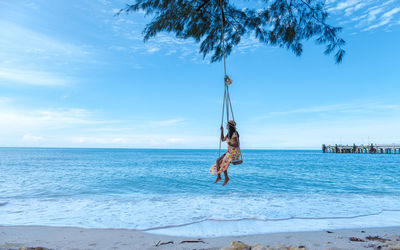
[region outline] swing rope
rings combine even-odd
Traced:
[[[232,106],[229,93],[229,86],[231,83],[231,81],[226,72],[226,61],[225,44],[224,33],[225,33],[224,29],[224,25],[225,19],[224,15],[222,1],[224,0],[219,0],[221,13],[221,39],[223,56],[224,70],[224,97],[222,110],[221,127],[223,126],[224,116],[225,107],[226,105],[226,109],[227,123],[229,120],[229,108],[232,116],[232,120],[234,121],[234,118]],[[219,158],[221,154],[221,148],[222,138],[220,138],[219,145]]]
[[[222,110],[221,126],[223,126],[224,110],[225,105],[226,93],[226,89],[225,87],[224,94],[224,98]],[[222,138],[220,138],[219,143],[219,156],[220,158],[221,148]]]

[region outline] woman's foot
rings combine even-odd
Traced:
[[[227,177],[226,177],[222,185],[223,186],[225,186],[228,182],[230,179]]]
[[[219,175],[214,182],[213,184],[214,184],[221,180],[222,179]]]

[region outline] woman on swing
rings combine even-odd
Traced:
[[[221,180],[221,173],[223,172],[225,177],[224,181],[222,185],[223,187],[228,183],[229,179],[228,175],[227,170],[231,162],[235,160],[240,156],[239,141],[239,135],[236,129],[236,124],[234,120],[229,120],[226,127],[228,131],[227,135],[225,137],[224,134],[223,128],[221,125],[221,140],[227,142],[228,148],[226,152],[216,160],[217,177],[214,184]]]

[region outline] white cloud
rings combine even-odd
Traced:
[[[122,39],[118,46],[119,50],[125,50],[132,53],[149,54],[153,54],[156,52],[161,51],[167,55],[176,54],[179,58],[195,56],[200,59],[202,57],[198,53],[198,45],[192,39],[180,39],[175,37],[173,33],[161,32],[155,37],[150,39],[144,43],[143,40],[143,35],[141,32],[145,26],[146,23],[141,19],[139,19],[143,22],[133,21],[135,17],[131,16],[127,18],[120,16],[116,19],[111,20],[113,27],[113,31]],[[128,33],[127,30],[131,30]],[[113,49],[117,49],[115,46]]]
[[[359,3],[355,5],[350,8],[347,8],[345,11],[345,15],[348,16],[359,10],[368,4],[366,3],[368,2],[363,2]]]
[[[0,84],[5,83],[16,83],[32,85],[45,86],[52,86],[65,85],[70,81],[66,77],[62,77],[52,73],[40,71],[26,70],[15,69],[3,68],[0,67]]]
[[[176,119],[172,119],[159,121],[153,121],[149,122],[149,125],[153,127],[160,127],[171,126],[175,126],[184,122],[184,119],[180,118]]]
[[[8,97],[0,97],[0,104],[5,103],[9,103],[9,102],[13,101],[13,99]]]
[[[3,107],[7,103],[0,106],[0,146],[85,147],[168,148],[216,148],[218,144],[218,131],[210,131],[204,130],[194,134],[189,125],[183,127],[187,122],[182,118],[154,121],[139,120],[131,121],[115,121],[100,119],[96,119],[96,113],[85,109],[50,109],[20,110]],[[321,143],[365,143],[369,140],[375,143],[393,143],[398,139],[393,131],[400,131],[400,105],[387,103],[371,103],[366,104],[356,103],[308,107],[269,113],[264,118],[269,122],[249,121],[241,123],[241,143],[244,148],[285,148],[296,147],[319,148]],[[315,119],[319,114],[324,115],[322,119]]]
[[[368,101],[358,100],[358,101],[340,104],[320,106],[314,106],[268,113],[253,120],[241,125],[245,129],[241,134],[243,148],[291,148],[295,147],[310,148],[320,148],[321,144],[349,143],[396,143],[400,142],[400,136],[392,131],[400,130],[400,104],[390,104],[378,101]]]
[[[148,53],[152,53],[151,54],[156,52],[160,50],[160,48],[154,47],[150,47],[152,48],[148,48],[147,51]]]
[[[5,104],[0,107],[0,146],[54,146],[58,147],[63,146],[69,146],[76,147],[82,144],[92,146],[96,146],[96,144],[101,144],[121,145],[125,143],[125,139],[121,136],[113,136],[106,140],[102,140],[102,133],[98,133],[90,130],[98,127],[116,123],[116,121],[109,120],[103,121],[95,118],[95,113],[84,109],[20,109],[9,107]],[[87,135],[82,136],[79,134],[95,134],[91,136]]]
[[[27,134],[32,133],[28,131],[42,132],[47,131],[61,130],[67,128],[75,128],[82,126],[101,124],[108,124],[114,121],[100,121],[92,118],[93,114],[87,110],[81,109],[68,109],[46,110],[14,109],[0,106],[0,131],[13,132]]]
[[[394,14],[398,13],[399,11],[400,13],[400,7],[396,7],[398,8],[395,8],[389,11],[382,15],[384,16],[381,17],[386,18],[392,18]]]
[[[102,136],[79,136],[77,137],[71,137],[69,140],[72,142],[79,144],[100,145],[119,144],[119,145],[127,143],[127,140],[124,138],[110,138]]]
[[[305,122],[300,124],[280,126],[267,126],[257,130],[257,135],[253,132],[241,133],[241,145],[245,148],[312,148],[319,149],[322,144],[365,144],[370,143],[387,144],[400,142],[400,136],[392,132],[400,129],[400,120],[396,118],[374,119],[345,119],[339,118],[334,121],[330,120],[311,123]]]
[[[111,143],[121,144],[122,142],[122,144],[127,143],[127,140],[124,138],[115,138],[111,140]]]
[[[38,10],[40,8],[38,4],[33,2],[29,2],[25,4],[25,6],[34,10]]]
[[[331,6],[329,9],[329,11],[337,11],[346,9],[351,7],[361,2],[363,0],[344,0],[346,1],[342,1],[330,2],[330,4],[337,3],[337,5],[335,6]]]
[[[44,137],[40,136],[37,136],[29,134],[25,134],[22,138],[22,141],[25,142],[29,143],[36,142],[40,142],[44,140]]]
[[[298,114],[311,114],[313,115],[317,113],[327,114],[350,113],[368,113],[372,114],[376,112],[382,113],[385,112],[393,112],[400,111],[400,105],[394,104],[390,104],[372,103],[354,102],[352,103],[346,103],[330,105],[314,106],[294,109],[290,110],[269,112],[269,113],[259,117],[256,119],[263,119],[270,118],[274,116],[286,116]]]
[[[37,118],[43,121],[50,122],[66,124],[102,124],[107,123],[109,122],[103,121],[101,121],[93,120],[89,118],[91,114],[88,110],[82,109],[59,109],[57,110],[36,110],[32,112]]]
[[[364,29],[364,31],[366,31],[378,28],[379,27],[383,26],[389,23],[390,20],[385,19],[385,20],[380,21],[380,22],[370,26]]]
[[[26,84],[47,86],[64,85],[72,80],[69,77],[78,71],[79,65],[91,63],[95,62],[88,46],[84,45],[77,45],[68,41],[64,38],[59,38],[54,35],[48,35],[56,33],[51,31],[44,32],[33,29],[29,27],[29,23],[23,26],[16,23],[3,21],[0,19],[0,81],[7,81]]]
[[[379,22],[372,25],[371,25],[365,29],[364,30],[366,31],[378,28],[379,27],[389,24],[393,18],[396,13],[400,12],[400,7],[398,7],[384,13],[381,17]]]
[[[343,108],[347,108],[352,106],[348,104],[339,104],[337,105],[332,105],[320,106],[316,106],[305,108],[301,108],[292,110],[276,112],[272,112],[268,115],[286,115],[304,113],[316,113],[332,111],[343,110]]]
[[[337,1],[328,1],[328,11],[338,15],[339,23],[344,24],[348,30],[350,28],[362,29],[362,31],[367,31],[375,29],[380,27],[382,28],[386,28],[394,25],[398,25],[398,19],[396,19],[396,14],[400,11],[397,2],[398,4],[398,0],[381,0],[377,1],[367,0],[339,0]]]
[[[375,8],[373,9],[368,12],[368,16],[367,20],[371,22],[375,20],[376,20],[377,15],[381,13],[382,11],[383,13],[384,8]]]
[[[155,121],[148,121],[140,119],[133,121],[124,120],[120,121],[105,119],[97,119],[99,113],[94,112],[84,109],[23,109],[7,106],[9,103],[3,103],[0,107],[0,146],[32,146],[55,147],[148,147],[157,148],[184,147],[196,145],[199,147],[207,147],[210,141],[208,136],[187,136],[182,129],[182,125],[185,120],[181,118]]]
[[[116,136],[115,134],[104,134],[100,135],[60,137],[56,139],[63,142],[63,145],[78,147],[112,147],[135,148],[215,148],[218,144],[218,139],[219,138],[207,135],[194,135],[170,134],[167,133],[163,134],[151,133],[153,134],[141,133],[127,133]]]
[[[180,143],[185,141],[185,139],[183,138],[177,138],[171,137],[173,138],[167,138],[166,141],[170,143],[178,143],[178,142]]]
[[[0,51],[1,54],[14,54],[14,56],[21,56],[27,60],[26,54],[35,54],[36,56],[47,57],[69,57],[82,58],[89,53],[81,47],[68,42],[63,41],[40,32],[9,22],[0,21],[0,44],[2,48]]]
[[[121,46],[114,45],[109,47],[109,48],[113,50],[120,51],[124,51],[127,49],[125,47]]]
[[[171,55],[176,53],[178,51],[176,50],[172,49],[168,51],[165,55]]]

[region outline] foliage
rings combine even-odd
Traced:
[[[332,26],[326,23],[328,15],[324,0],[264,0],[262,9],[247,8],[239,9],[227,0],[138,0],[133,4],[128,5],[118,13],[142,12],[154,18],[148,23],[143,31],[145,41],[163,31],[175,33],[176,37],[183,39],[191,38],[200,43],[200,52],[205,56],[212,53],[211,62],[220,61],[223,57],[221,37],[222,31],[221,25],[223,22],[226,55],[229,55],[234,47],[238,45],[246,35],[254,36],[261,42],[267,45],[280,46],[291,50],[298,56],[302,54],[304,41],[314,37],[317,43],[326,45],[325,54],[331,54],[335,51],[335,61],[339,64],[342,60],[345,52],[343,48],[345,41],[337,36],[341,28]]]

